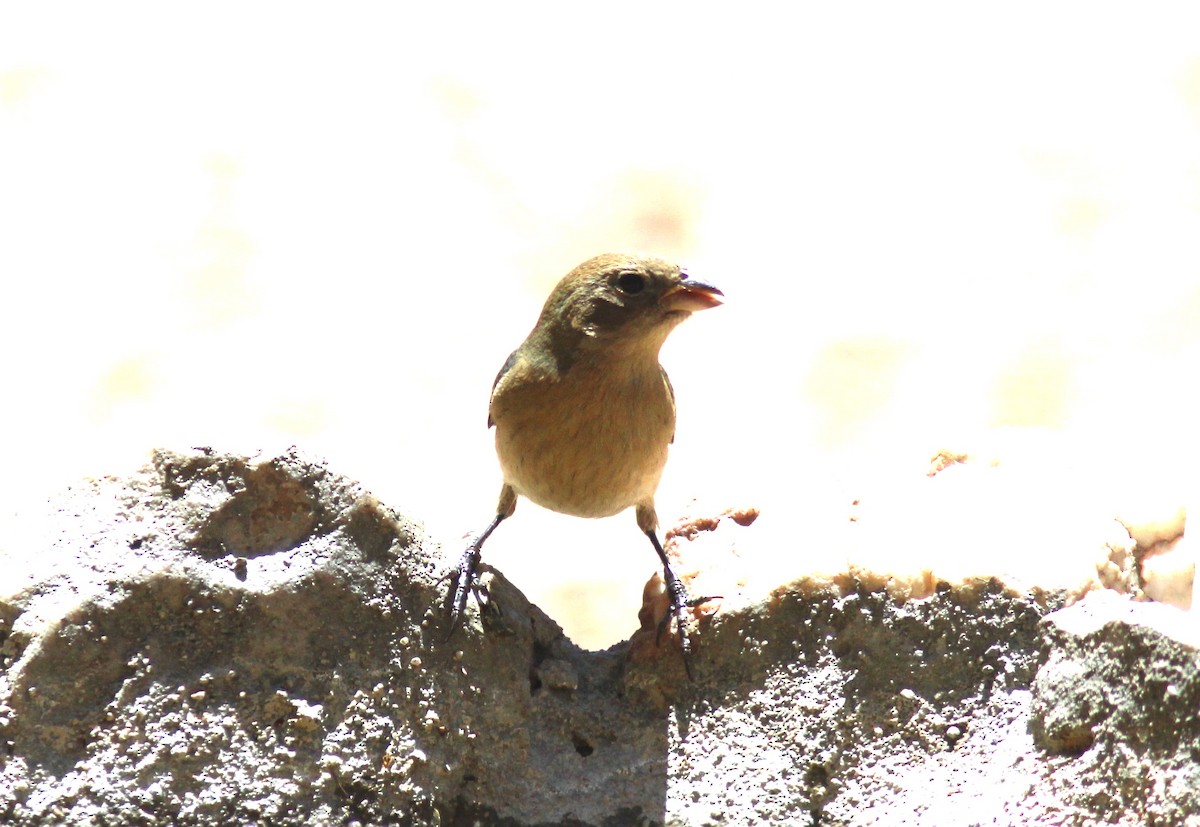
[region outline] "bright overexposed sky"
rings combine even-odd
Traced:
[[[485,423],[488,389],[498,367],[529,330],[551,285],[578,262],[600,251],[637,249],[679,259],[726,291],[728,303],[681,326],[662,353],[679,397],[679,430],[658,508],[667,524],[695,497],[720,505],[776,503],[807,523],[855,497],[861,481],[922,470],[930,452],[1008,427],[1057,433],[1077,450],[1114,452],[1172,490],[1171,454],[1194,451],[1200,300],[1200,13],[1192,3],[1105,7],[1088,4],[752,4],[738,8],[669,4],[324,4],[319,7],[221,3],[194,5],[0,5],[0,327],[6,472],[0,479],[6,515],[28,509],[81,476],[129,472],[156,446],[248,450],[301,445],[427,526],[451,550],[490,519],[500,481]],[[622,638],[655,559],[628,515],[593,523],[550,515],[526,503],[488,544],[486,557],[592,646]]]

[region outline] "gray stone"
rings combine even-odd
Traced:
[[[1130,602],[1108,591],[1089,595],[1081,603],[1046,617],[1044,661],[1034,681],[1031,729],[1037,744],[1053,756],[1047,762],[1056,769],[1046,777],[1049,786],[1058,796],[1108,822],[1183,824],[1200,824],[1200,661],[1194,615],[1162,604]],[[1144,822],[1131,815],[1143,812]]]
[[[449,640],[444,625],[445,557],[420,528],[318,462],[295,452],[251,459],[196,450],[158,453],[152,464],[131,479],[103,479],[75,489],[54,506],[53,535],[27,553],[45,558],[37,576],[0,594],[0,822],[18,824],[483,824],[534,825],[736,824],[911,825],[1148,823],[1186,824],[1197,808],[1197,659],[1195,646],[1131,619],[1128,600],[1088,601],[1043,619],[1063,598],[1014,594],[993,580],[938,588],[933,597],[901,604],[854,581],[789,583],[763,604],[719,613],[696,630],[695,683],[689,683],[673,640],[656,646],[652,627],[603,652],[583,652],[496,570],[485,567],[486,601]]]

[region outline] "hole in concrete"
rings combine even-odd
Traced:
[[[594,748],[590,742],[584,737],[578,733],[572,732],[571,737],[575,749],[582,757],[587,757],[594,753]]]
[[[819,785],[824,786],[829,783],[829,773],[827,767],[821,764],[810,764],[805,773],[805,781],[810,785]]]

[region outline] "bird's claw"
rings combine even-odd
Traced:
[[[664,575],[670,602],[670,611],[660,620],[657,630],[656,644],[660,644],[664,635],[669,627],[671,619],[675,619],[679,634],[682,654],[686,673],[690,681],[695,681],[690,664],[691,644],[687,628],[688,610],[714,599],[719,599],[719,596],[689,597],[683,581],[677,577],[668,564],[664,569]]]
[[[446,576],[453,577],[453,587],[447,591],[447,599],[449,615],[448,629],[446,639],[450,638],[461,624],[469,594],[478,590],[478,568],[481,557],[479,540],[475,540],[467,548],[461,557],[456,569]]]

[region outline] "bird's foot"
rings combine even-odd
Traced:
[[[474,537],[462,555],[457,567],[446,575],[442,580],[453,578],[454,582],[453,587],[447,590],[446,601],[449,622],[446,640],[450,638],[461,623],[469,593],[475,594],[477,600],[483,603],[482,588],[479,582],[478,570],[480,562],[482,545],[503,520],[511,513],[511,510],[499,513],[482,533]]]
[[[478,578],[478,569],[481,557],[481,540],[477,538],[471,542],[461,557],[456,569],[448,573],[445,579],[453,578],[452,586],[447,591],[446,601],[449,615],[448,629],[446,639],[450,638],[461,624],[469,594],[476,593],[479,587]]]
[[[687,627],[688,610],[715,599],[720,599],[720,596],[689,597],[686,587],[668,564],[664,568],[665,581],[670,601],[670,611],[664,615],[658,625],[656,643],[660,644],[672,618],[676,620],[685,670],[690,681],[695,681],[690,664],[691,644]]]

